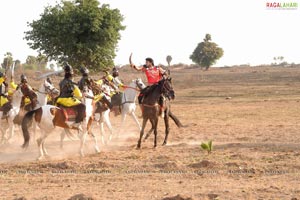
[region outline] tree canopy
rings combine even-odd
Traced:
[[[38,56],[28,55],[26,59],[26,62],[24,64],[24,68],[26,69],[43,70],[46,68],[48,59],[47,58],[45,55],[39,54]]]
[[[168,65],[169,67],[172,60],[171,54],[170,56],[169,54],[166,58],[167,64],[168,62]]]
[[[122,25],[123,17],[118,9],[112,9],[106,4],[101,5],[97,0],[78,0],[66,1],[62,0],[58,5],[46,7],[40,18],[28,24],[30,30],[25,33],[25,39],[28,40],[28,44],[32,49],[37,50],[51,59],[56,60],[59,62],[67,62],[78,68],[81,64],[96,70],[103,70],[113,66],[113,59],[116,55],[115,53],[118,41],[121,39],[120,31],[126,28]]]
[[[6,69],[11,66],[13,63],[13,57],[11,52],[7,52],[4,56],[3,63],[1,65],[4,70],[8,70]]]
[[[207,33],[203,41],[199,43],[194,51],[190,57],[191,60],[195,63],[203,67],[207,70],[212,65],[216,63],[216,61],[222,57],[224,52],[223,53],[223,49],[219,47],[216,43],[212,42],[211,41],[211,35]]]

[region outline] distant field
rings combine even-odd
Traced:
[[[101,145],[101,154],[94,154],[90,138],[86,146],[87,157],[80,158],[78,154],[79,141],[66,140],[63,152],[59,148],[59,131],[54,132],[46,142],[51,159],[40,162],[34,161],[38,154],[36,144],[32,143],[27,151],[23,152],[19,145],[23,142],[19,130],[11,144],[0,146],[0,199],[13,199],[17,197],[25,197],[29,199],[67,199],[72,196],[79,193],[90,195],[97,199],[162,199],[179,195],[196,199],[300,199],[300,193],[299,181],[300,176],[300,67],[237,67],[233,68],[213,68],[205,72],[198,69],[189,69],[177,68],[171,70],[176,96],[171,109],[188,128],[177,129],[172,121],[168,146],[153,149],[153,137],[149,138],[142,146],[141,150],[135,149],[139,133],[132,120],[129,118],[126,130],[119,139],[114,139],[109,145]],[[120,75],[126,84],[134,78],[143,77],[143,74],[135,72],[130,69],[122,69]],[[199,147],[202,141],[213,140],[214,151],[209,155]],[[159,122],[159,144],[163,142],[164,131],[163,120]],[[120,117],[110,116],[116,133],[119,126]],[[95,126],[94,133],[100,138],[99,127]],[[33,84],[37,86],[41,83],[32,80]],[[87,171],[95,170],[99,173],[87,173]],[[55,78],[56,86],[60,78]]]

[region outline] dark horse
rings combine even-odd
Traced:
[[[158,103],[161,97],[164,96],[170,97],[171,99],[175,99],[175,94],[173,89],[172,84],[171,78],[164,78],[156,84],[151,86],[148,91],[145,95],[142,104],[143,112],[142,116],[143,116],[142,128],[140,132],[140,137],[138,141],[137,148],[141,148],[141,142],[143,137],[146,124],[148,120],[150,120],[152,127],[154,131],[154,147],[158,146],[157,145],[157,129],[160,109],[161,109],[159,104]],[[167,142],[169,131],[169,125],[170,109],[169,105],[165,106],[164,107],[165,116],[164,114],[165,127],[165,138],[163,144],[163,145],[167,144]]]

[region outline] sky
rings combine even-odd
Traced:
[[[203,40],[206,33],[211,34],[212,38],[224,51],[224,56],[213,66],[227,66],[243,64],[257,65],[262,64],[270,64],[275,56],[283,56],[287,62],[300,63],[300,30],[299,26],[300,14],[300,0],[276,1],[274,2],[298,2],[299,9],[293,10],[271,10],[266,8],[267,0],[153,0],[101,0],[100,3],[110,4],[110,8],[118,8],[124,17],[125,30],[121,32],[121,39],[118,44],[117,55],[115,59],[115,64],[127,64],[129,55],[133,52],[133,61],[137,64],[143,64],[146,57],[152,57],[156,63],[166,64],[166,55],[172,55],[172,63],[192,63],[189,57],[199,42]],[[1,27],[0,48],[0,57],[1,61],[6,52],[12,52],[15,59],[25,62],[27,55],[38,55],[35,51],[29,48],[24,38],[24,31],[29,30],[26,23],[38,19],[45,6],[56,4],[56,0],[6,0],[0,2],[0,23]]]

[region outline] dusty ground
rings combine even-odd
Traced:
[[[131,119],[128,119],[126,131],[107,145],[100,145],[102,152],[94,155],[93,142],[89,138],[86,147],[87,156],[81,159],[78,155],[79,142],[66,139],[64,150],[59,149],[59,130],[52,135],[47,142],[48,151],[51,156],[49,160],[39,162],[35,161],[38,154],[36,146],[33,142],[27,151],[23,152],[20,146],[22,142],[21,133],[17,131],[12,143],[0,146],[0,199],[13,199],[23,197],[30,199],[67,199],[76,194],[81,193],[92,196],[96,199],[162,199],[178,195],[198,199],[300,199],[300,131],[299,127],[300,115],[299,101],[300,97],[300,68],[275,68],[261,67],[251,68],[216,68],[204,73],[193,69],[186,70],[174,69],[172,73],[177,96],[172,106],[173,112],[189,127],[178,130],[172,122],[169,145],[153,149],[153,137],[144,143],[141,150],[136,150],[135,146],[138,138],[138,131]],[[201,141],[213,140],[214,151],[209,155],[200,148]],[[162,143],[164,134],[163,123],[161,119],[159,130],[159,143]],[[117,133],[120,117],[111,117]],[[141,76],[139,73],[124,78],[126,82],[133,77]],[[94,131],[99,138],[99,128],[94,126]]]

